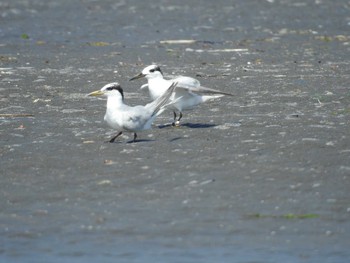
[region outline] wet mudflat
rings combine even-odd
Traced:
[[[0,260],[7,262],[348,262],[350,258],[350,163],[349,121],[350,117],[350,51],[350,7],[348,1],[205,1],[198,5],[185,1],[22,1],[0,1],[0,195]],[[115,144],[105,143],[114,133],[103,121],[106,100],[87,97],[88,93],[116,80],[124,87],[127,103],[135,105],[149,102],[148,93],[139,89],[145,80],[129,82],[130,78],[152,62],[160,65],[166,77],[185,75],[196,77],[203,85],[235,94],[234,98],[224,97],[185,113],[181,128],[169,127],[173,113],[165,112],[155,122],[154,129],[139,134],[138,143],[126,143],[132,139],[132,134],[124,134]]]

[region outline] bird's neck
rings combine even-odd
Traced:
[[[149,92],[153,100],[154,99],[155,99],[162,95],[168,89],[170,85],[169,81],[165,79],[162,77],[156,77],[158,78],[154,78],[148,79]]]
[[[123,101],[121,96],[109,96],[107,99],[107,111],[110,110],[114,110],[119,108],[123,105]]]

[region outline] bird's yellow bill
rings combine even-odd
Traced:
[[[104,94],[102,91],[98,90],[96,91],[94,91],[88,94],[88,96],[100,96]]]

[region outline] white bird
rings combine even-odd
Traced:
[[[150,96],[153,100],[157,98],[163,94],[168,86],[173,82],[177,82],[177,86],[174,97],[172,96],[171,100],[178,100],[175,102],[173,101],[172,109],[174,113],[174,119],[173,126],[179,126],[180,121],[182,117],[182,111],[191,109],[200,104],[209,100],[221,97],[225,95],[234,96],[231,94],[214,89],[208,88],[201,86],[198,80],[190,77],[182,76],[169,80],[163,79],[163,74],[159,66],[155,65],[150,65],[143,69],[141,73],[137,75],[130,79],[130,81],[144,77],[146,77],[148,83],[141,86],[141,89],[148,87],[149,92]],[[179,117],[177,121],[176,119],[177,115],[175,110],[179,111]]]
[[[123,90],[118,83],[109,83],[99,90],[89,93],[88,96],[98,96],[102,95],[107,96],[107,102],[106,111],[104,118],[108,125],[118,131],[117,135],[111,138],[109,142],[113,143],[117,137],[121,135],[124,132],[134,132],[134,137],[133,142],[135,142],[137,137],[136,132],[150,129],[155,117],[162,113],[169,105],[168,102],[170,97],[173,93],[177,84],[175,83],[171,83],[165,87],[166,91],[164,94],[152,102],[144,106],[140,105],[134,106],[129,106],[124,103],[124,95]]]

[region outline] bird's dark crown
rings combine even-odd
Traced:
[[[152,73],[156,71],[159,71],[163,76],[163,74],[159,66],[156,66],[151,69],[149,71]]]
[[[105,88],[105,90],[110,91],[115,90],[119,91],[121,95],[123,100],[124,100],[124,95],[122,87],[117,83],[113,83],[109,85]]]

